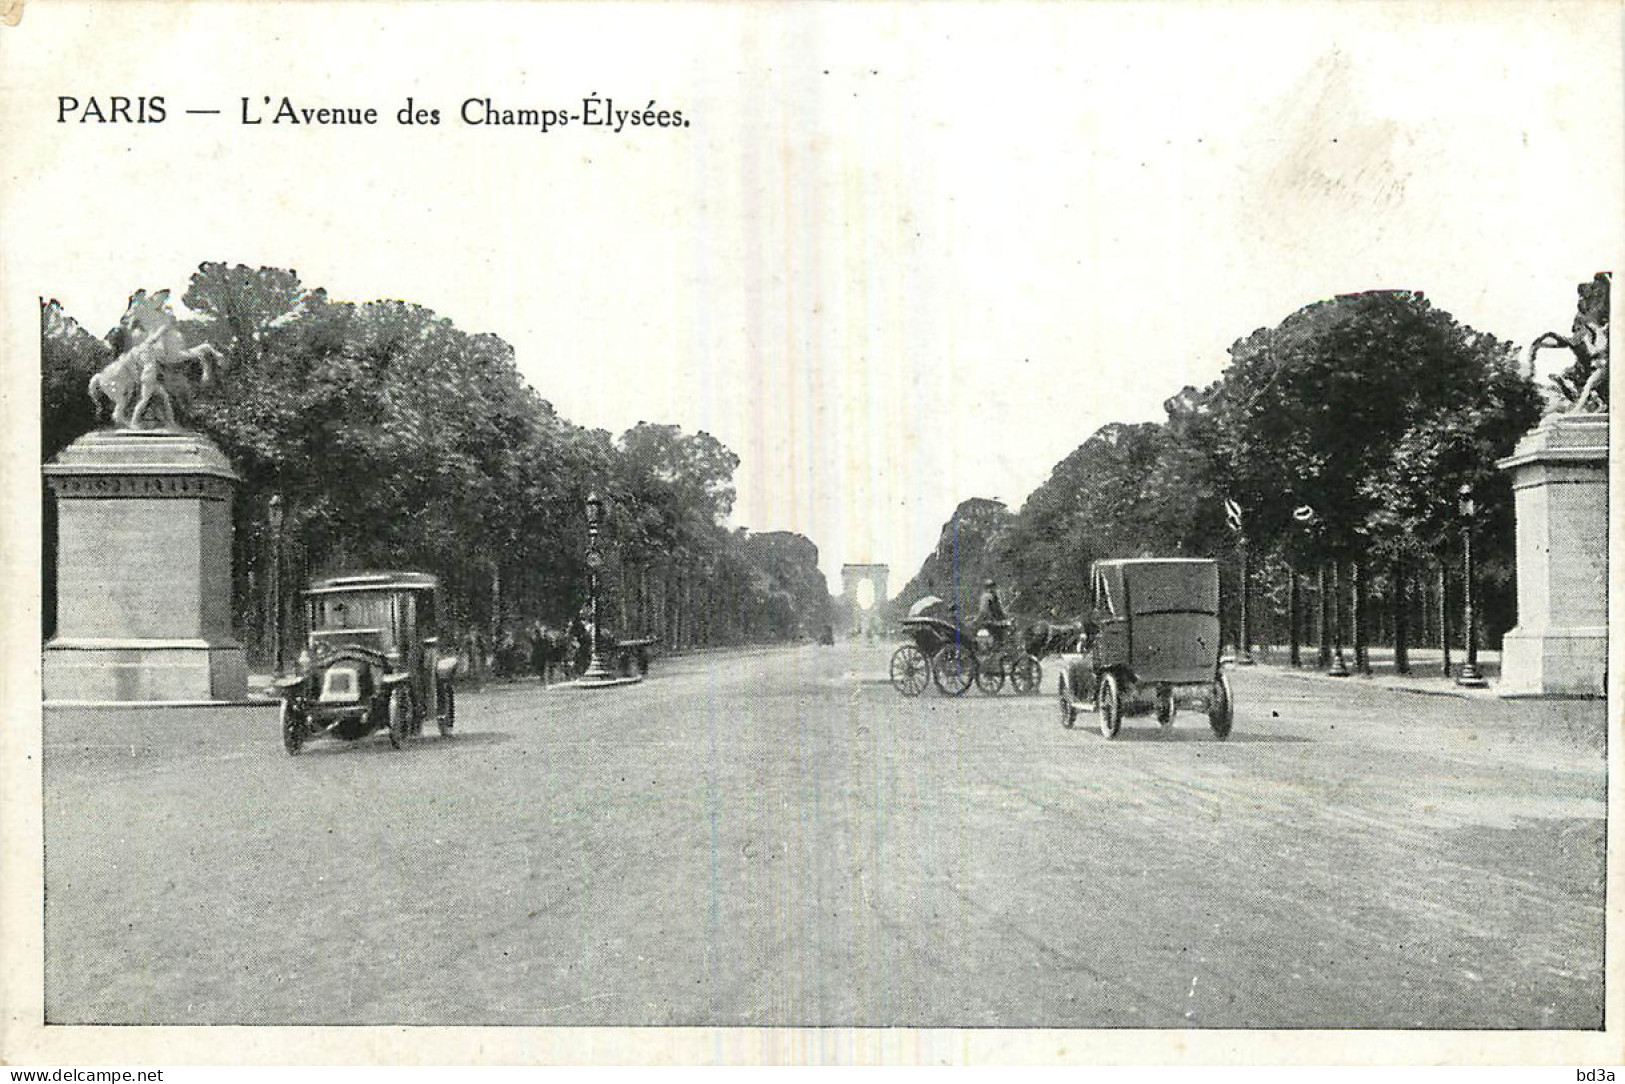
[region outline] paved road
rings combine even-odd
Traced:
[[[845,645],[664,661],[643,686],[596,692],[506,686],[461,698],[459,734],[393,752],[385,740],[318,744],[287,758],[268,709],[52,710],[46,713],[47,1011],[50,1022],[1280,1027],[1596,1027],[1601,1025],[1605,777],[1600,703],[1515,703],[1422,696],[1255,669],[1236,673],[1237,732],[1222,744],[1190,713],[1166,739],[1150,719],[1129,719],[1119,740],[1061,727],[1050,698],[902,699],[883,683],[887,648]]]

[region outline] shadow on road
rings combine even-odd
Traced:
[[[1116,737],[1108,740],[1115,743],[1218,743],[1233,744],[1237,743],[1300,744],[1313,742],[1311,738],[1294,735],[1250,732],[1234,729],[1227,739],[1220,739],[1207,727],[1194,724],[1187,727],[1176,725],[1174,729],[1166,732],[1157,726],[1133,726],[1125,723]],[[1094,730],[1093,726],[1085,727],[1084,717],[1080,715],[1079,728]]]
[[[312,757],[339,755],[366,755],[399,756],[417,754],[429,755],[433,754],[448,755],[464,748],[478,748],[506,743],[512,740],[512,735],[502,731],[475,731],[465,733],[459,732],[449,737],[427,735],[414,739],[398,750],[391,746],[386,735],[380,733],[352,741],[343,739],[317,738],[305,746],[299,756]]]

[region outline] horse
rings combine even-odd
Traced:
[[[1022,637],[1025,650],[1029,654],[1039,658],[1044,658],[1050,655],[1071,652],[1079,649],[1079,642],[1085,631],[1085,625],[1082,621],[1067,623],[1051,623],[1040,620],[1028,627]]]
[[[1597,273],[1591,282],[1581,284],[1578,289],[1579,300],[1570,338],[1551,332],[1545,333],[1532,342],[1527,353],[1530,379],[1537,377],[1536,356],[1542,349],[1559,348],[1570,350],[1581,368],[1590,367],[1589,376],[1568,409],[1569,414],[1583,412],[1591,399],[1607,378],[1609,358],[1609,292],[1611,276],[1608,272]]]
[[[106,399],[111,408],[111,419],[117,428],[128,428],[131,424],[129,412],[137,397],[140,384],[140,363],[133,353],[125,351],[115,344],[115,359],[90,378],[87,389],[98,418],[101,412],[101,399]],[[108,337],[118,334],[117,330]]]
[[[166,385],[166,371],[195,362],[202,367],[200,386],[207,387],[214,382],[214,366],[224,361],[217,348],[207,343],[185,348],[176,315],[168,309],[169,289],[149,296],[141,289],[130,297],[126,312],[108,338],[119,354],[115,361],[91,378],[87,391],[100,412],[100,398],[106,398],[112,407],[112,420],[118,428],[141,428],[149,411],[156,415],[154,428],[177,429],[172,391]]]

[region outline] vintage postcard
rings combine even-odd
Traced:
[[[1617,751],[1612,640],[1610,325],[1625,237],[1625,23],[1618,3],[738,3],[16,2],[0,24],[0,292],[5,318],[6,496],[0,1060],[10,1065],[659,1063],[1558,1064],[1619,1071]]]

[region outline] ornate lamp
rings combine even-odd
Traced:
[[[273,616],[272,625],[272,654],[276,675],[281,676],[283,669],[282,636],[282,614],[280,594],[280,574],[282,550],[283,500],[280,494],[273,494],[269,501],[268,509],[271,534],[270,598]]]
[[[1470,484],[1463,484],[1458,491],[1458,511],[1462,520],[1462,540],[1464,583],[1463,587],[1464,611],[1463,637],[1465,642],[1466,658],[1457,675],[1456,684],[1466,687],[1485,687],[1487,682],[1480,672],[1477,663],[1477,635],[1474,590],[1475,572],[1472,543],[1477,510]]]
[[[595,491],[589,493],[584,504],[588,531],[588,548],[587,561],[590,577],[590,608],[592,621],[591,652],[588,667],[578,681],[583,684],[601,684],[615,681],[615,676],[605,664],[600,652],[600,625],[598,590],[598,572],[602,565],[602,559],[598,547],[598,538],[603,517],[604,503]]]

